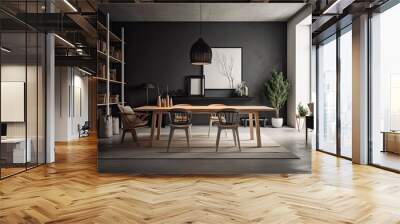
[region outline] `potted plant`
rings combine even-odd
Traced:
[[[300,102],[297,107],[297,110],[298,114],[296,116],[297,128],[299,132],[300,132],[304,125],[304,120],[305,116],[309,115],[308,114],[308,110],[306,106],[302,105],[302,103]]]
[[[269,101],[272,107],[275,108],[275,118],[272,118],[272,126],[276,128],[282,127],[283,123],[283,118],[280,117],[280,110],[284,105],[286,102],[288,98],[290,88],[290,84],[289,83],[285,78],[283,74],[283,72],[278,72],[275,68],[272,72],[272,78],[268,81],[265,84],[265,94]]]
[[[307,116],[308,112],[308,110],[305,106],[300,103],[299,102],[297,109],[299,117],[303,118],[303,117]]]

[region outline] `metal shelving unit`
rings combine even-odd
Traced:
[[[97,107],[106,107],[106,115],[112,116],[110,108],[116,105],[121,104],[123,105],[125,101],[124,90],[126,84],[124,76],[125,69],[124,68],[125,64],[124,57],[125,48],[124,33],[124,28],[121,29],[121,38],[119,37],[111,31],[110,20],[110,16],[107,12],[107,16],[106,20],[107,24],[103,25],[100,21],[97,21],[97,26],[98,32],[100,37],[106,37],[106,47],[105,52],[98,43],[97,49],[98,65],[105,65],[105,77],[102,77],[97,74],[96,79],[99,86],[104,84],[106,89],[105,94],[106,94],[105,103],[97,103]],[[110,98],[112,91],[116,85],[120,85],[120,97],[119,103],[111,103]],[[119,80],[112,80],[110,77],[110,70],[113,64],[121,66],[119,70],[120,74]],[[112,56],[110,50],[113,45],[120,45],[121,55],[121,59],[116,57]],[[100,39],[100,44],[103,41]]]

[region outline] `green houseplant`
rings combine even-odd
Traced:
[[[304,117],[307,116],[308,112],[308,111],[307,107],[303,105],[300,103],[299,103],[297,107],[298,114],[300,117]]]
[[[283,72],[278,72],[275,68],[272,72],[272,78],[265,83],[265,94],[269,101],[272,107],[275,108],[276,117],[272,119],[272,126],[275,127],[282,127],[283,123],[283,118],[280,118],[280,111],[281,109],[285,104],[288,98],[290,88],[290,84],[289,83],[285,78],[283,74]]]

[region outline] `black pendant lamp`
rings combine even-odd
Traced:
[[[211,64],[212,58],[212,51],[209,45],[201,38],[202,34],[202,6],[200,2],[200,37],[192,46],[190,52],[190,56],[191,64],[196,65],[202,65]]]

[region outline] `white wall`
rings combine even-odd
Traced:
[[[56,67],[56,77],[55,106],[55,141],[68,141],[79,138],[78,125],[83,125],[84,122],[88,120],[88,78],[76,69],[71,67]]]
[[[47,33],[46,36],[46,75],[45,79],[46,85],[46,143],[46,163],[50,163],[55,162],[55,38],[53,33]],[[51,1],[46,1],[46,7],[49,12],[54,12],[55,8]]]
[[[11,122],[7,123],[7,133],[8,137],[25,137],[25,126],[28,125],[28,138],[31,133],[35,133],[36,138],[37,121],[37,117],[36,110],[37,106],[43,106],[41,105],[37,105],[37,96],[36,98],[37,91],[36,87],[37,83],[36,76],[36,66],[28,66],[17,64],[5,64],[1,66],[1,81],[13,81],[22,82],[26,83],[27,87],[27,122]],[[8,108],[1,108],[1,110],[8,110]],[[39,66],[39,73],[41,70]],[[29,79],[26,81],[26,77]]]
[[[55,141],[68,141],[70,137],[69,134],[70,130],[69,117],[69,92],[70,76],[68,67],[56,67],[55,70]]]
[[[26,69],[28,69],[28,71],[32,69],[32,67],[26,67],[25,64],[21,65],[17,64],[7,64],[1,66],[1,80],[4,81],[11,81],[26,82],[25,75],[26,77]],[[13,122],[11,123],[7,123],[7,137],[25,137],[25,129],[26,125],[25,122]],[[7,108],[1,108],[1,110],[7,110]]]
[[[45,117],[43,112],[45,108],[44,101],[44,84],[43,80],[44,76],[43,70],[41,66],[20,64],[16,63],[4,63],[1,67],[1,81],[18,82],[24,82],[26,86],[26,102],[25,102],[21,112],[26,114],[26,120],[21,122],[7,122],[7,137],[14,138],[19,138],[27,136],[30,140],[33,160],[36,162],[36,158],[39,159],[38,163],[44,163],[44,156],[45,144],[44,140],[45,136],[45,132],[44,128],[45,122]],[[1,108],[3,113],[13,113],[12,108]],[[25,94],[24,90],[21,94]],[[37,153],[40,155],[37,157]]]
[[[317,82],[316,84],[317,78],[316,80],[317,73],[316,68],[317,70],[317,50],[315,45],[312,45],[311,49],[311,76],[310,85],[311,92],[310,90],[311,98],[311,102],[314,102],[314,111],[311,111],[311,113],[314,113],[314,119],[316,116],[316,112],[317,104],[316,106],[317,100],[316,102],[317,94]],[[314,131],[312,135],[312,148],[313,150],[316,149],[316,131]],[[314,127],[316,127],[317,127],[316,120],[315,118],[314,120]],[[316,130],[315,128],[313,129]]]
[[[317,63],[316,58],[317,60],[316,53],[317,55],[317,50],[315,45],[312,45],[311,56],[311,85],[310,83],[311,91],[311,100],[312,102],[316,102],[316,98],[317,94],[316,89],[316,77],[317,73],[316,69],[317,67]],[[316,105],[314,105],[314,114],[316,111]]]
[[[311,15],[304,20],[296,27],[296,108],[299,103],[301,103],[305,105],[311,101],[311,94],[310,96],[311,90]]]
[[[73,86],[74,86],[73,90],[74,89],[72,98],[74,102],[70,105],[74,105],[72,109],[72,121],[71,119],[72,125],[72,130],[71,134],[73,138],[77,138],[79,137],[79,133],[77,128],[79,124],[83,125],[85,121],[88,121],[88,79],[86,76],[82,76],[80,73],[75,70]]]
[[[297,106],[300,102],[305,105],[311,101],[311,21],[311,6],[306,6],[293,17],[289,21],[287,25],[287,76],[291,86],[291,88],[287,105],[288,125],[292,127],[296,127],[296,122]]]

